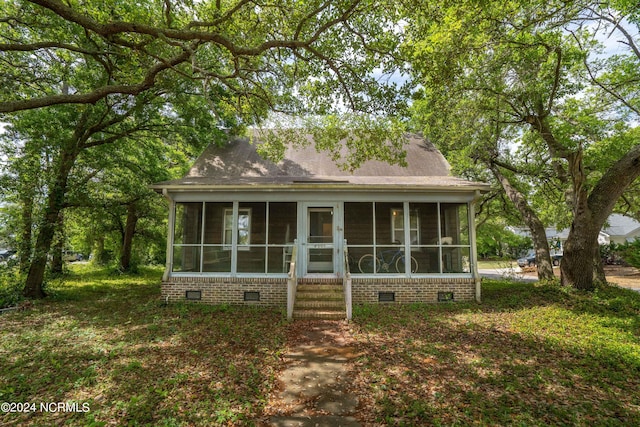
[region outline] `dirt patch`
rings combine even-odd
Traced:
[[[617,284],[622,287],[636,289],[640,289],[640,270],[634,267],[622,266],[605,266],[604,268],[606,277],[609,283]],[[531,277],[536,277],[536,267],[524,267],[522,270],[524,276]],[[558,277],[560,277],[560,268],[557,266],[554,270],[554,274]]]
[[[640,289],[640,270],[632,267],[614,266],[605,266],[605,274],[609,282],[624,287],[636,289]]]

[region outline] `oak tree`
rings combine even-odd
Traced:
[[[561,266],[562,282],[583,289],[593,289],[594,271],[600,263],[596,254],[598,233],[620,198],[640,173],[640,146],[632,122],[638,118],[638,73],[640,62],[637,35],[637,10],[629,7],[632,2],[511,2],[494,3],[464,1],[448,6],[423,7],[412,21],[413,41],[409,47],[414,55],[413,63],[424,87],[417,103],[419,120],[455,150],[465,150],[488,167],[512,197],[532,231],[538,252],[547,252],[546,243],[536,237],[534,214],[539,217],[541,211],[527,206],[545,190],[549,205],[562,201],[571,215],[570,230]],[[607,35],[619,35],[623,50],[614,56],[601,50],[600,40]],[[593,161],[592,153],[607,149],[609,162],[605,164]],[[629,141],[622,150],[610,141]]]
[[[367,0],[262,2],[249,0],[192,2],[188,1],[94,2],[47,0],[9,0],[0,5],[0,119],[10,124],[6,135],[16,147],[44,144],[38,154],[48,153],[42,208],[36,237],[26,236],[33,241],[24,294],[36,298],[44,295],[42,284],[45,265],[61,211],[71,205],[93,172],[82,176],[80,164],[103,146],[137,144],[137,139],[178,133],[188,142],[196,145],[223,140],[227,132],[237,132],[245,126],[262,122],[270,112],[323,114],[346,109],[374,115],[403,103],[396,95],[396,84],[382,78],[396,68],[397,32],[391,31],[393,7],[379,9],[380,2]],[[131,233],[125,233],[122,247],[129,246]],[[28,167],[20,171],[26,183]]]

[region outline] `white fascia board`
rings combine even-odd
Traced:
[[[208,185],[171,185],[159,187],[151,186],[150,188],[174,193],[189,192],[218,192],[222,193],[247,192],[257,191],[264,192],[303,192],[310,191],[325,192],[329,191],[337,193],[352,192],[377,193],[393,192],[422,193],[428,192],[455,193],[473,193],[478,192],[483,193],[488,191],[488,187],[481,184],[477,185],[446,186],[438,185],[429,186],[429,185],[418,186],[402,184],[396,185],[356,185],[334,184],[317,185],[305,184],[291,184],[287,185],[218,185],[214,186]]]
[[[376,192],[358,191],[346,192],[316,191],[281,192],[271,191],[253,191],[242,192],[219,192],[215,191],[203,192],[184,192],[172,193],[171,197],[176,202],[219,202],[224,201],[257,202],[265,201],[278,202],[321,202],[325,203],[334,202],[402,202],[433,203],[437,202],[448,203],[473,203],[475,192],[429,192],[425,191],[417,192]]]

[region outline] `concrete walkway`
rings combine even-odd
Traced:
[[[270,404],[271,412],[276,414],[269,419],[267,425],[281,427],[353,427],[362,425],[353,417],[358,403],[358,398],[349,392],[349,364],[357,356],[351,344],[351,339],[346,323],[342,321],[309,320],[296,322],[290,325],[291,331],[289,338],[290,347],[284,357],[288,367],[280,374],[281,389]]]

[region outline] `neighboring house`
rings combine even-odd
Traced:
[[[620,214],[611,214],[607,221],[607,225],[603,228],[601,234],[604,233],[609,243],[623,244],[634,240],[640,238],[640,223],[634,219]]]
[[[601,245],[606,245],[611,243],[622,244],[633,241],[637,238],[640,238],[640,223],[634,219],[620,214],[611,214],[608,218],[604,226],[599,233],[598,238],[598,243]],[[558,239],[561,243],[561,248],[568,237],[569,229],[564,229],[564,230],[557,232],[554,237]]]
[[[560,231],[554,230],[553,234],[548,234],[548,238],[555,244],[556,244],[559,252],[563,252],[564,244],[568,237],[569,233],[569,229],[564,229]],[[606,245],[610,243],[610,236],[601,230],[598,235],[597,241],[599,245]]]
[[[206,149],[184,178],[155,184],[153,188],[163,193],[170,203],[167,266],[163,278],[162,295],[168,300],[196,299],[211,303],[246,303],[276,306],[292,304],[298,283],[344,283],[346,302],[365,303],[383,301],[408,302],[436,302],[443,299],[459,301],[480,300],[480,282],[476,266],[474,202],[489,186],[451,176],[448,163],[436,148],[421,137],[413,135],[407,141],[407,167],[370,160],[352,174],[337,167],[327,153],[316,151],[313,142],[306,148],[287,148],[284,160],[276,164],[259,156],[256,149],[260,141],[235,138],[223,147],[212,145]],[[371,254],[382,254],[382,258],[375,267]]]
[[[612,243],[623,244],[640,238],[640,223],[634,219],[620,214],[611,214],[608,218],[605,225],[599,233],[597,242],[601,245],[606,245]],[[552,252],[557,252],[562,253],[564,242],[568,239],[569,229],[564,229],[560,231],[552,228],[545,229],[547,239],[551,242],[557,244],[557,248],[552,249]],[[529,230],[524,228],[509,227],[510,230],[517,234],[522,235],[530,236]]]

